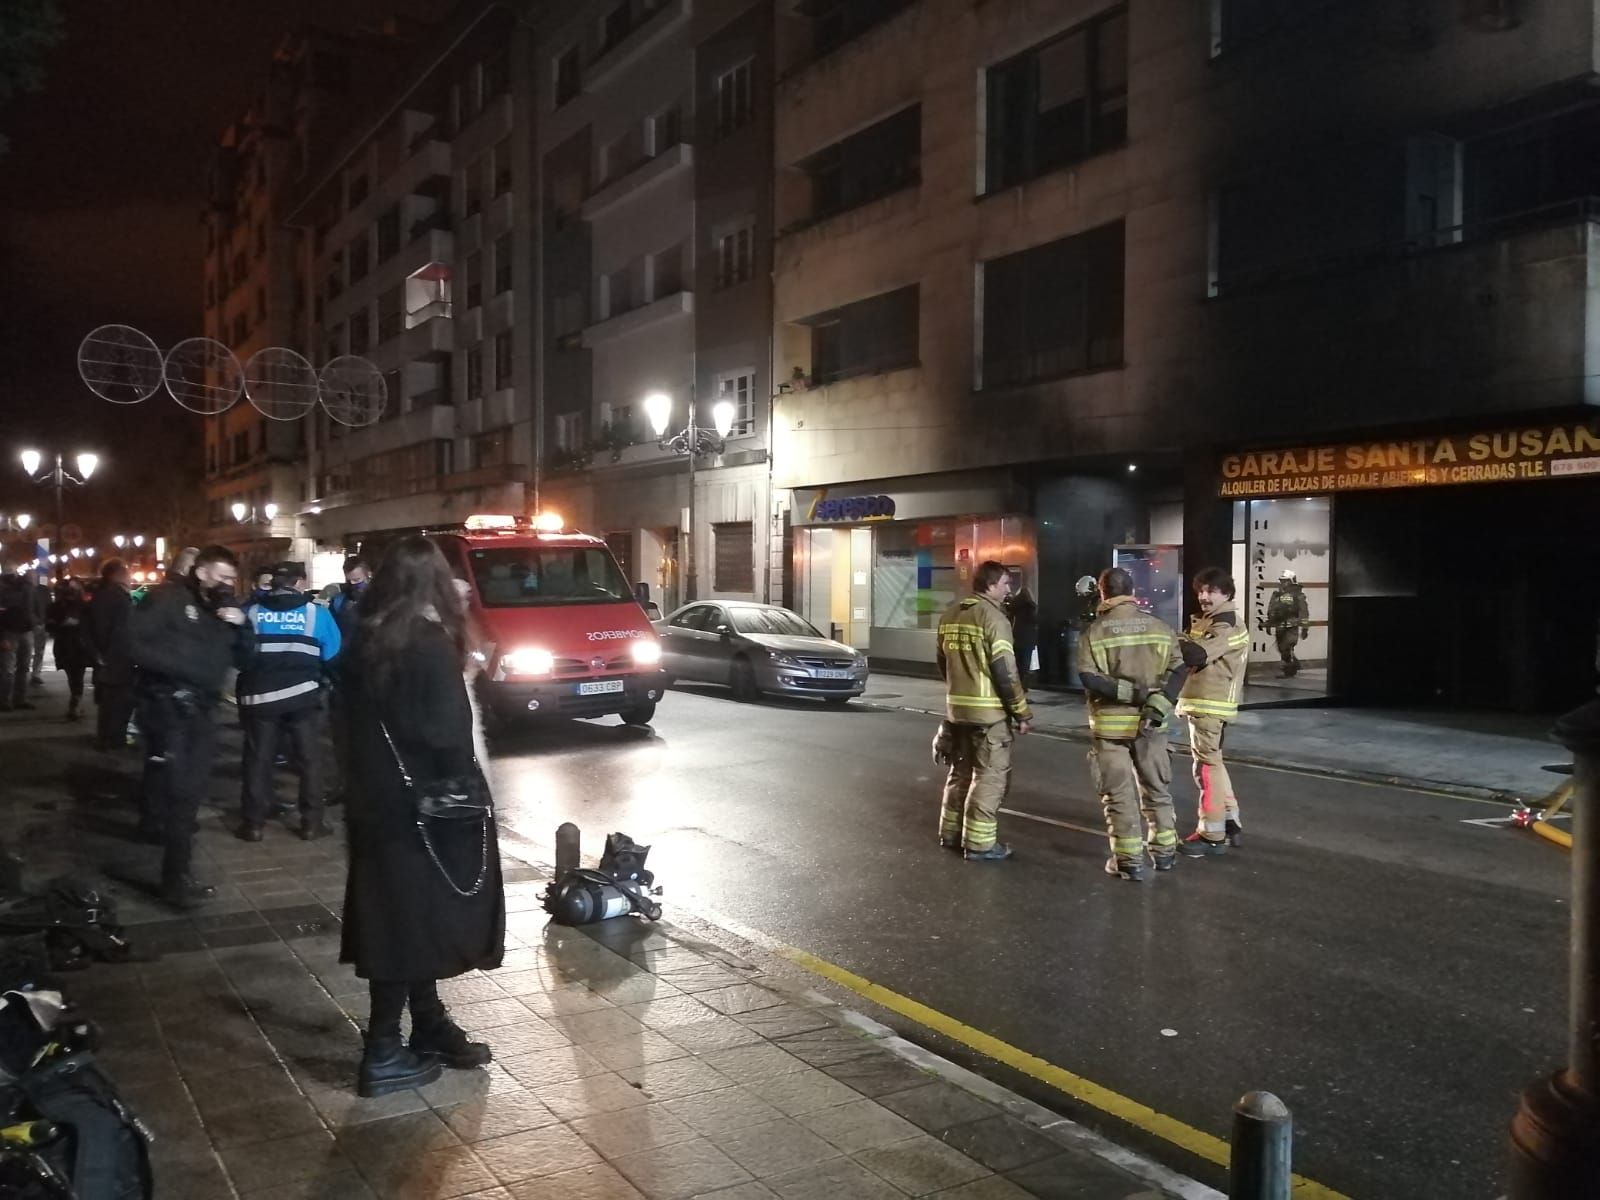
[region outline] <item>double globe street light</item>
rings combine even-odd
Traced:
[[[67,483],[79,486],[85,484],[95,472],[99,463],[98,455],[87,452],[80,452],[74,456],[75,473],[64,465],[64,457],[59,451],[53,454],[53,466],[45,466],[46,458],[39,450],[29,448],[22,451],[19,458],[24,471],[30,480],[38,484],[53,485],[55,494],[55,538],[58,550],[63,536],[63,492]],[[60,574],[60,562],[56,573]]]
[[[236,522],[243,524],[264,524],[270,526],[278,515],[279,507],[274,503],[265,503],[259,510],[242,502],[234,502],[231,507],[231,512]]]
[[[686,603],[698,599],[697,576],[697,557],[694,552],[696,520],[696,455],[723,452],[737,410],[732,402],[724,399],[716,402],[712,410],[714,429],[708,429],[696,423],[696,405],[691,391],[686,426],[676,434],[667,435],[667,428],[672,419],[672,399],[666,392],[649,393],[643,400],[646,415],[662,449],[688,458],[689,481],[688,534],[685,543]]]

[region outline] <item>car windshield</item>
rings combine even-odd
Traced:
[[[613,603],[634,599],[628,584],[604,547],[499,547],[470,551],[470,564],[478,593],[484,607],[493,608]]]
[[[823,637],[813,626],[797,615],[782,608],[731,608],[731,615],[735,629],[742,634],[815,637]]]

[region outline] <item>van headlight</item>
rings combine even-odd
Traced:
[[[661,645],[655,639],[643,638],[634,640],[631,647],[632,657],[636,666],[654,666],[660,662],[662,655]]]
[[[554,656],[546,649],[535,647],[517,647],[503,654],[500,660],[500,668],[505,674],[523,676],[540,676],[552,674],[554,667]]]

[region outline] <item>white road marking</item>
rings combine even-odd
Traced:
[[[1107,837],[1105,830],[1088,827],[1057,819],[1010,809],[1002,806],[998,811],[1002,814],[1046,824],[1099,838]]]

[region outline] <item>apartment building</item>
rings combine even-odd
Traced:
[[[604,535],[630,578],[645,583],[665,610],[693,597],[765,598],[781,587],[781,538],[774,561],[767,442],[771,382],[769,261],[772,174],[770,169],[771,5],[741,0],[602,0],[546,6],[537,34],[534,87],[541,188],[539,255],[542,502],[582,528]],[[718,402],[733,406],[729,435],[697,456],[693,498],[685,458],[658,445],[643,404],[652,392],[671,398],[670,436],[694,422],[711,431]]]
[[[327,551],[374,548],[397,532],[458,522],[474,511],[524,512],[532,502],[526,482],[533,459],[532,288],[532,143],[524,113],[529,95],[527,31],[507,5],[470,4],[430,35],[376,103],[368,103],[342,143],[317,165],[287,218],[304,235],[301,272],[307,281],[306,339],[323,363],[348,354],[367,359],[384,374],[386,402],[379,421],[351,428],[321,412],[309,423],[308,483],[295,509],[309,536]]]
[[[1571,521],[1596,517],[1592,441],[1596,301],[1589,145],[1600,117],[1589,94],[1598,40],[1591,4],[1431,1],[1412,4],[1157,0],[870,0],[847,4],[782,1],[777,20],[774,464],[790,531],[795,606],[878,657],[931,663],[936,617],[986,557],[1011,563],[1040,601],[1045,677],[1069,681],[1074,580],[1120,561],[1162,615],[1181,620],[1185,575],[1206,564],[1232,565],[1254,625],[1282,569],[1296,570],[1312,605],[1307,671],[1282,681],[1267,634],[1256,629],[1254,684],[1348,696],[1526,707],[1562,704],[1586,683],[1600,587],[1598,552],[1574,547]],[[1553,616],[1529,583],[1554,562],[1576,601]],[[1486,671],[1471,630],[1485,622],[1520,629]]]
[[[207,171],[208,207],[203,215],[205,335],[228,346],[242,365],[263,347],[282,346],[308,351],[304,330],[305,293],[299,283],[300,238],[284,224],[296,187],[333,142],[351,99],[378,77],[404,44],[399,27],[342,35],[309,28],[284,38],[273,56],[266,83],[253,103],[221,134]],[[270,420],[242,398],[228,411],[205,421],[205,483],[209,540],[230,545],[252,562],[265,562],[307,550],[294,519],[301,495],[307,432],[306,422]]]

